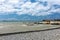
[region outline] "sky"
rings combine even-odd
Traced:
[[[51,18],[49,16],[51,16],[52,19],[55,19],[55,16],[57,18],[57,15],[60,15],[60,0],[0,0],[0,21],[1,19],[5,19],[6,18],[6,19],[14,19],[15,20],[15,19],[18,19],[18,18],[24,20],[25,18],[31,20],[31,18],[35,20],[35,17],[39,18],[39,21],[40,19],[43,19],[42,17],[44,17],[45,20],[45,17],[48,18],[49,17],[49,19]],[[21,17],[21,15],[25,15],[24,17],[23,16]],[[26,17],[26,15],[28,16]],[[31,18],[29,16],[31,16]],[[48,17],[46,17],[47,15]],[[53,15],[53,16],[50,15]],[[11,16],[11,15],[13,15]],[[14,17],[14,16],[16,16]],[[60,16],[58,18],[59,18]],[[53,16],[54,16],[54,17]],[[20,17],[20,18],[19,17]],[[23,18],[22,18],[23,17]],[[34,17],[34,18],[33,18]],[[40,17],[40,18],[39,17]],[[53,17],[53,18],[52,18]]]

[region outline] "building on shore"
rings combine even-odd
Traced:
[[[53,20],[44,20],[42,21],[46,24],[58,25],[60,25],[60,19],[55,19]]]
[[[60,19],[55,19],[57,20],[44,20],[38,23],[43,24],[47,24],[56,25],[60,25]]]

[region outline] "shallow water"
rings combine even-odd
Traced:
[[[39,30],[43,30],[47,29],[60,27],[60,25],[52,25],[40,24],[36,24],[25,22],[26,23],[20,22],[0,22],[0,34],[7,33],[20,32],[30,31]]]

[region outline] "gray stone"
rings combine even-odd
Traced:
[[[24,33],[17,34],[9,35],[4,36],[6,35],[3,36],[0,36],[0,40],[60,40],[60,29],[54,29],[54,30],[42,31],[36,32]]]

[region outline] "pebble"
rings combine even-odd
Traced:
[[[0,36],[0,40],[60,40],[60,29],[56,29],[52,30],[42,31],[36,32],[24,33],[17,34],[9,35]]]

